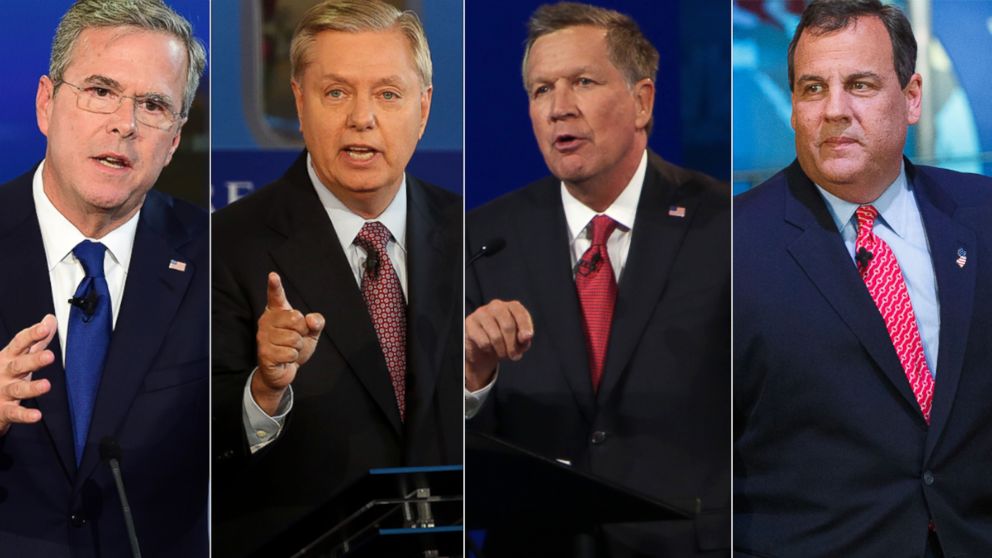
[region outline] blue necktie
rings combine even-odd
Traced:
[[[85,269],[85,275],[74,295],[70,311],[66,347],[66,378],[73,429],[76,460],[78,466],[83,455],[96,397],[111,335],[111,307],[108,287],[104,274],[104,260],[105,248],[104,244],[83,240],[72,251]]]

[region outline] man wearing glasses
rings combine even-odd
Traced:
[[[0,308],[0,441],[0,548],[10,556],[124,556],[132,553],[125,518],[108,461],[120,462],[139,546],[145,556],[207,556],[206,528],[208,373],[207,214],[151,189],[174,153],[205,62],[204,49],[193,36],[189,23],[159,0],[79,0],[62,18],[53,43],[49,74],[39,79],[36,106],[38,126],[47,139],[45,158],[36,168],[0,188],[0,288],[6,297]]]

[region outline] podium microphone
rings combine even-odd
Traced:
[[[470,257],[466,263],[466,267],[470,267],[476,261],[482,258],[491,256],[499,252],[505,247],[506,243],[503,238],[493,238],[482,245],[479,250]]]
[[[113,437],[104,437],[100,443],[100,452],[101,460],[108,463],[111,470],[122,507],[126,528],[130,542],[132,558],[141,558],[141,554],[131,511],[122,478],[120,467],[120,461],[122,453],[120,446]]]

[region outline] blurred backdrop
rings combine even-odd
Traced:
[[[923,111],[921,121],[911,128],[905,152],[915,163],[939,166],[966,172],[992,174],[992,102],[987,101],[988,88],[992,81],[992,0],[898,0],[891,3],[903,9],[911,20],[919,47],[917,70],[923,77]],[[787,48],[806,2],[802,0],[735,0],[733,6],[733,88],[734,192],[740,193],[760,183],[795,159],[794,135],[790,125],[791,99],[787,76]]]
[[[245,0],[240,2],[215,1],[212,8],[213,40],[217,47],[213,57],[212,182],[212,205],[215,210],[280,177],[303,148],[290,85],[289,45],[294,28],[302,15],[317,0]],[[424,25],[432,55],[434,88],[431,112],[426,131],[408,168],[415,176],[459,193],[462,187],[462,0],[388,0],[392,5],[417,12]]]
[[[0,147],[4,155],[0,158],[0,183],[4,183],[32,169],[45,156],[45,138],[38,129],[35,112],[35,99],[40,76],[47,75],[52,40],[60,18],[73,3],[68,0],[47,0],[43,2],[5,2],[3,31],[0,35],[0,52],[7,53],[3,64],[6,84],[0,92]],[[205,75],[201,77],[200,85],[187,122],[183,129],[181,143],[170,165],[162,172],[156,188],[206,207],[208,199],[209,134],[207,130],[209,102],[209,64]],[[209,0],[166,0],[171,7],[190,21],[196,35],[205,45],[209,54]]]
[[[650,147],[675,164],[700,170],[723,180],[730,180],[730,3],[717,0],[589,0],[594,4],[614,9],[632,16],[660,53],[654,123]],[[466,1],[466,123],[466,204],[469,209],[508,191],[521,187],[548,174],[533,134],[528,114],[528,99],[522,84],[521,67],[528,18],[542,2],[533,0],[507,2]]]

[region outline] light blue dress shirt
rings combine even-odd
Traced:
[[[899,176],[872,205],[879,211],[873,231],[891,248],[899,264],[906,283],[920,333],[926,360],[932,375],[936,378],[939,343],[940,315],[935,274],[923,220],[911,184],[907,181],[904,165]],[[838,198],[817,185],[820,192],[851,256],[852,264],[857,265],[854,258],[857,233],[857,220],[854,214],[859,205]]]

